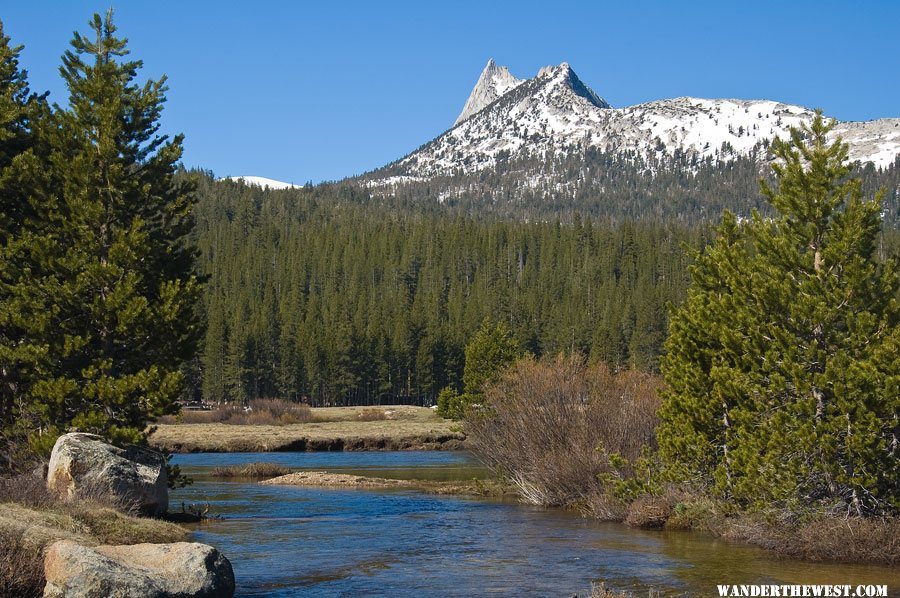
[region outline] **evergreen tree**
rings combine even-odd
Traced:
[[[171,140],[158,134],[158,121],[165,98],[165,80],[134,83],[142,62],[127,60],[126,40],[116,37],[111,13],[93,16],[90,38],[75,34],[60,71],[69,91],[69,103],[37,126],[37,138],[50,149],[47,164],[34,159],[22,167],[32,213],[24,222],[16,239],[31,249],[15,256],[23,273],[7,290],[16,301],[16,319],[42,323],[30,331],[30,338],[47,353],[47,371],[22,392],[29,399],[19,418],[45,446],[62,430],[76,429],[101,433],[116,442],[141,442],[148,422],[159,415],[176,412],[184,378],[181,368],[193,355],[202,329],[196,310],[202,287],[193,272],[196,251],[187,239],[192,227],[193,198],[189,182],[175,182],[176,165],[181,156],[181,135]]]
[[[482,396],[484,386],[498,376],[503,369],[513,364],[522,354],[520,345],[502,322],[492,325],[486,319],[465,348],[465,362],[463,378],[465,392],[459,393],[451,387],[445,388],[439,395],[437,405],[439,414],[445,417],[457,419],[461,418],[469,406],[479,402]]]
[[[23,389],[46,362],[45,347],[32,339],[31,332],[45,330],[46,318],[31,320],[23,316],[20,304],[23,297],[13,289],[28,274],[21,259],[37,248],[23,234],[23,224],[31,212],[26,192],[20,180],[21,164],[35,158],[36,147],[32,121],[47,113],[44,98],[29,93],[26,72],[19,67],[18,59],[22,46],[10,46],[10,38],[3,33],[3,26],[0,22],[0,456],[5,462],[0,467],[11,468],[18,460],[15,454],[20,447],[14,427],[19,415]]]
[[[501,322],[492,325],[485,321],[466,346],[465,353],[465,363],[463,379],[466,393],[477,394],[481,392],[484,385],[495,377],[506,367],[512,364],[522,353],[518,343],[512,336],[507,327]]]
[[[900,338],[896,256],[882,263],[875,258],[882,221],[880,195],[864,200],[860,179],[850,177],[846,143],[826,141],[832,125],[818,115],[808,127],[793,131],[791,140],[774,143],[776,189],[762,183],[763,193],[778,215],[768,220],[757,214],[746,224],[727,214],[714,245],[697,258],[687,302],[673,314],[662,370],[670,387],[663,405],[659,439],[662,454],[675,471],[749,505],[780,504],[790,507],[814,502],[860,515],[900,507],[897,451],[900,372],[897,349]]]

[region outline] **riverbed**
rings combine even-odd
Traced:
[[[196,483],[172,493],[170,509],[208,502],[213,519],[194,526],[194,540],[218,547],[233,563],[239,596],[347,596],[370,595],[403,596],[477,596],[486,595],[553,596],[589,595],[592,581],[603,580],[610,587],[645,595],[650,588],[666,596],[713,596],[718,584],[807,583],[830,584],[887,584],[892,591],[900,586],[900,572],[884,567],[815,564],[784,560],[764,551],[691,532],[646,531],[585,519],[572,512],[527,506],[511,501],[430,495],[410,490],[347,490],[260,485],[251,480],[211,478],[212,467],[266,461],[293,468],[399,479],[472,480],[489,474],[466,452],[398,452],[266,453],[201,453],[177,455],[174,460]]]

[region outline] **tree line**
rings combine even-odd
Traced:
[[[462,170],[423,181],[409,180],[403,183],[368,188],[375,197],[414,206],[429,203],[439,204],[445,211],[481,217],[487,215],[500,218],[537,220],[560,219],[571,224],[575,214],[621,223],[631,219],[677,222],[689,227],[717,222],[725,209],[747,218],[755,208],[765,215],[772,215],[771,208],[759,190],[759,178],[772,179],[767,143],[762,143],[748,155],[723,154],[718,162],[679,152],[655,158],[647,158],[634,151],[604,152],[594,148],[572,147],[534,155],[511,155],[501,152],[494,164],[476,172],[467,173]],[[882,204],[885,227],[895,229],[900,225],[900,162],[899,158],[886,168],[877,168],[870,164],[861,165],[856,170],[867,194],[883,188],[886,192]],[[406,174],[398,162],[357,178],[361,182],[369,184],[386,177]]]

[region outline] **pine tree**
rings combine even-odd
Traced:
[[[10,46],[10,38],[4,35],[0,22],[0,454],[4,461],[0,468],[12,468],[19,460],[16,454],[21,447],[15,426],[20,417],[23,390],[46,363],[46,351],[42,344],[33,340],[32,332],[46,330],[47,318],[30,319],[22,316],[21,302],[39,300],[26,297],[27,292],[17,292],[17,287],[27,275],[22,259],[38,248],[23,233],[23,224],[32,213],[27,195],[20,179],[23,164],[36,159],[33,121],[46,115],[47,106],[44,97],[31,94],[27,82],[27,74],[19,65],[18,59],[22,46]]]
[[[662,455],[679,473],[749,505],[776,503],[791,507],[814,502],[863,515],[900,506],[897,451],[900,371],[897,348],[900,339],[896,258],[880,263],[875,256],[881,225],[880,195],[864,200],[859,179],[850,177],[846,143],[826,141],[832,127],[819,114],[808,127],[793,131],[791,140],[774,143],[776,189],[762,183],[762,191],[778,215],[768,220],[757,214],[746,224],[727,214],[714,244],[697,259],[687,302],[672,317],[663,370],[670,388],[663,405],[659,439]]]
[[[521,348],[506,326],[501,322],[493,325],[486,319],[465,347],[465,362],[463,378],[465,392],[459,393],[451,387],[444,388],[439,395],[437,405],[439,414],[445,417],[456,419],[463,417],[467,408],[471,405],[479,402],[482,396],[484,386],[493,380],[507,367],[513,364],[522,354]]]
[[[465,363],[463,379],[466,393],[473,394],[480,393],[484,385],[495,377],[506,367],[512,364],[521,354],[521,350],[518,344],[508,329],[502,322],[492,325],[485,321],[466,346],[465,353]]]
[[[111,10],[104,18],[94,14],[91,39],[75,34],[60,71],[69,91],[69,106],[58,110],[37,128],[39,139],[49,147],[48,163],[33,161],[22,168],[34,213],[23,226],[19,237],[31,245],[30,253],[18,256],[27,274],[18,280],[11,293],[19,298],[17,317],[44,322],[44,329],[31,331],[48,353],[49,371],[26,390],[30,406],[20,415],[33,427],[31,435],[52,443],[54,435],[69,428],[98,432],[117,442],[142,442],[147,424],[159,415],[175,412],[183,384],[182,366],[193,356],[202,328],[196,311],[202,287],[193,272],[196,251],[187,238],[192,226],[192,185],[174,180],[183,137],[158,136],[158,121],[165,98],[165,79],[135,84],[141,61],[125,61],[127,40],[116,37]]]

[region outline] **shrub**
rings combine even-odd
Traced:
[[[251,399],[247,410],[240,406],[221,405],[209,411],[182,411],[178,416],[165,416],[158,419],[160,424],[194,424],[221,423],[233,425],[287,425],[301,423],[308,423],[314,419],[310,407],[306,404],[271,398]]]
[[[468,442],[487,464],[510,478],[519,488],[521,495],[530,502],[549,505],[573,505],[605,493],[598,475],[608,470],[608,456],[599,447],[618,454],[629,463],[639,457],[643,447],[653,444],[660,382],[655,377],[635,372],[626,372],[615,375],[603,363],[588,367],[581,356],[539,360],[524,357],[485,388],[483,408],[468,411],[466,425]]]
[[[900,564],[900,517],[873,517],[867,518],[854,516],[814,515],[789,526],[779,522],[766,522],[745,518],[740,525],[730,525],[726,532],[726,536],[778,552],[788,557],[816,561],[879,564],[892,566]]]
[[[451,387],[447,387],[440,392],[437,399],[437,414],[444,418],[457,420],[462,419],[466,411],[475,401],[475,396],[468,393],[460,393]]]
[[[672,512],[672,507],[666,499],[662,497],[658,497],[644,496],[632,502],[628,507],[625,522],[628,526],[650,529],[658,529],[664,527]]]
[[[666,523],[666,529],[703,531],[715,533],[721,533],[724,528],[726,517],[722,503],[708,498],[695,496],[675,502],[670,516]]]
[[[29,473],[0,479],[0,503],[9,502],[37,508],[45,507],[57,502],[57,498],[47,488],[43,476],[33,473]]]
[[[216,477],[233,478],[247,478],[264,479],[277,477],[291,473],[291,469],[275,463],[257,462],[249,464],[217,467],[212,470],[211,475]]]
[[[359,421],[380,421],[389,419],[388,414],[384,409],[370,408],[368,409],[364,409],[357,413],[356,418]]]
[[[196,410],[183,410],[177,415],[168,415],[158,418],[157,422],[163,424],[174,424],[178,423],[185,424],[224,423],[235,414],[244,412],[241,407],[229,405],[220,405],[208,411]]]
[[[26,598],[42,596],[45,583],[42,548],[26,542],[24,528],[12,528],[0,527],[0,596],[13,596]]]

